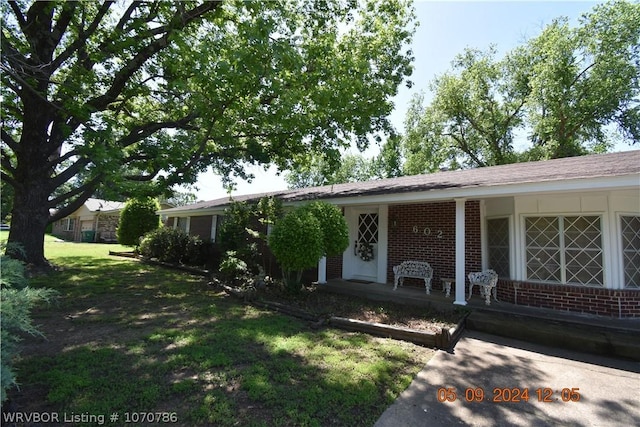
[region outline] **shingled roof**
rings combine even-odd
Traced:
[[[640,189],[640,150],[623,152],[593,155],[524,163],[434,173],[360,182],[288,190],[232,197],[236,201],[246,201],[257,200],[265,196],[275,196],[286,202],[291,202],[320,199],[334,199],[391,194],[435,192],[441,190],[466,189],[477,189],[478,196],[482,196],[489,188],[511,186],[532,183],[536,184],[609,177],[636,176],[636,182]],[[230,199],[227,197],[166,210],[164,214],[221,207],[229,204]]]

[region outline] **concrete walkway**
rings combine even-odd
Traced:
[[[640,426],[640,363],[557,349],[477,332],[465,332],[452,354],[439,351],[395,402],[383,414],[373,427],[440,427],[460,425],[469,426],[612,426]],[[477,394],[484,391],[484,400],[476,401]],[[523,400],[522,391],[528,389],[528,401]],[[520,402],[513,401],[519,389]],[[494,402],[494,397],[511,401]]]

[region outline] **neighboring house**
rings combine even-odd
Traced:
[[[117,242],[116,230],[119,222],[120,212],[126,203],[122,202],[116,202],[90,198],[84,204],[84,205],[70,215],[53,223],[52,235],[65,239],[78,242],[82,241],[89,242]]]
[[[640,150],[429,174],[235,197],[235,200],[256,200],[267,195],[278,197],[288,206],[321,199],[342,208],[349,227],[350,245],[343,255],[320,261],[318,269],[319,283],[335,278],[367,280],[388,284],[393,281],[393,267],[406,260],[428,261],[434,270],[434,284],[437,288],[443,277],[455,278],[455,304],[464,306],[468,273],[491,268],[499,272],[498,298],[514,304],[617,317],[640,317]],[[217,225],[230,199],[225,198],[162,211],[169,224],[205,238],[215,238]],[[356,249],[362,242],[373,246],[373,260],[363,261]]]

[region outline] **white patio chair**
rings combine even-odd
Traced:
[[[469,274],[468,276],[470,283],[469,296],[467,300],[471,299],[473,287],[477,285],[480,286],[481,295],[485,298],[485,304],[490,306],[490,298],[492,290],[495,301],[497,301],[497,288],[498,274],[492,269],[479,272],[474,272]]]

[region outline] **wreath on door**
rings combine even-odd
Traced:
[[[374,256],[373,245],[369,242],[360,242],[357,249],[357,253],[360,258],[362,260],[367,262],[373,260]]]

